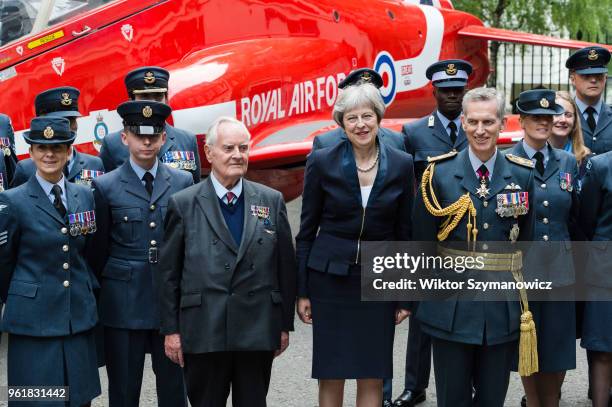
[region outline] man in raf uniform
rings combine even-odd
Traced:
[[[570,71],[570,80],[575,89],[575,99],[579,112],[585,144],[593,153],[600,154],[612,150],[612,108],[604,103],[603,95],[606,85],[608,66],[611,55],[607,49],[595,46],[581,49],[577,51],[567,59],[566,66]]]
[[[194,183],[199,183],[201,175],[200,159],[195,135],[186,131],[176,128],[165,122],[166,140],[159,152],[158,157],[160,161],[174,168],[182,169],[191,173],[193,177]],[[154,101],[168,104],[168,93],[169,71],[159,67],[141,67],[128,73],[125,78],[125,84],[130,100]],[[114,132],[103,138],[100,152],[100,156],[108,172],[120,166],[128,160],[129,154],[126,146],[122,143],[121,132]]]
[[[78,129],[77,118],[81,116],[78,107],[78,100],[80,93],[78,89],[66,86],[47,90],[37,95],[35,99],[35,108],[37,117],[62,117],[67,118],[70,122],[71,130],[76,133]],[[104,168],[102,162],[98,157],[84,153],[78,152],[75,147],[71,147],[69,158],[63,173],[68,181],[89,186],[92,179],[104,173]],[[26,182],[35,173],[36,168],[32,160],[28,158],[17,163],[17,167],[11,183],[11,187],[16,187]]]
[[[503,96],[491,88],[476,88],[466,94],[463,101],[462,126],[466,132],[468,149],[431,158],[420,185],[413,216],[414,241],[445,241],[446,245],[471,239],[475,251],[457,250],[466,256],[484,257],[484,267],[478,274],[506,266],[508,271],[521,272],[513,267],[518,263],[513,250],[504,260],[487,258],[488,242],[519,241],[532,241],[535,226],[534,195],[533,161],[497,152],[496,143],[505,121]],[[475,294],[458,290],[442,300],[420,302],[417,317],[421,322],[423,331],[432,337],[434,368],[438,406],[443,407],[503,407],[511,370],[515,363],[520,318],[524,317],[517,301],[496,301],[484,302],[471,299]],[[531,373],[532,365],[519,364],[519,371]],[[444,257],[444,248],[438,244],[438,253]]]
[[[468,62],[461,60],[444,60],[432,64],[426,71],[427,78],[431,80],[434,87],[433,94],[436,100],[437,108],[431,115],[404,125],[403,132],[406,151],[413,155],[417,184],[421,179],[422,175],[428,163],[428,157],[438,156],[453,150],[461,151],[467,147],[468,143],[461,124],[461,105],[472,67]],[[420,322],[415,318],[411,318],[410,323],[406,355],[404,392],[394,401],[394,407],[411,407],[426,400],[426,391],[429,381],[431,362],[431,338],[421,330]],[[415,309],[419,308],[417,302]]]
[[[14,131],[9,116],[0,113],[0,174],[2,174],[2,178],[0,178],[0,192],[8,188],[14,175],[16,166],[18,161],[14,144]]]
[[[159,333],[160,324],[158,290],[154,277],[159,257],[158,249],[163,243],[163,224],[169,199],[171,195],[193,184],[191,174],[160,164],[158,157],[159,150],[166,141],[165,122],[171,111],[170,107],[162,103],[147,101],[130,101],[119,105],[118,110],[125,127],[121,137],[129,153],[129,159],[118,168],[93,181],[98,223],[98,229],[89,258],[93,268],[102,281],[99,303],[101,321],[105,328],[105,346],[110,406],[138,406],[142,381],[145,354],[150,352],[156,380],[159,406],[186,406],[182,370],[165,356],[163,338]]]
[[[374,70],[366,68],[360,68],[352,72],[338,84],[339,89],[343,89],[347,87],[363,83],[373,83],[378,89],[383,85],[383,81],[380,75]],[[342,127],[338,128],[319,135],[314,138],[313,143],[312,150],[328,147],[335,145],[347,137]],[[378,136],[380,142],[395,148],[405,151],[402,136],[392,130],[380,127]]]

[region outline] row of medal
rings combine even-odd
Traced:
[[[270,223],[270,208],[268,207],[256,205],[251,205],[250,211],[252,215],[263,221],[265,225],[269,225]]]
[[[0,137],[0,150],[1,148],[5,156],[9,156],[11,155],[11,151],[10,146],[11,146],[10,139],[8,138]]]
[[[190,171],[197,170],[195,159],[195,155],[193,151],[168,151],[162,157],[161,161],[171,167],[177,169],[186,170]]]
[[[70,235],[74,237],[80,235],[93,234],[97,229],[95,215],[95,211],[91,210],[91,211],[82,212],[68,215]]]
[[[74,183],[89,186],[91,187],[92,180],[95,178],[100,176],[104,174],[104,171],[87,170],[83,169],[80,174],[78,174],[75,178]]]
[[[0,192],[3,192],[5,189],[5,181],[2,173],[0,173]]]
[[[502,217],[516,217],[527,214],[529,210],[528,192],[512,192],[514,193],[497,194],[496,197],[497,204],[496,213]]]

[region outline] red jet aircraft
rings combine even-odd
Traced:
[[[425,76],[425,70],[432,63],[441,59],[460,58],[471,62],[475,69],[470,80],[470,88],[484,84],[489,74],[488,40],[493,40],[571,48],[579,48],[591,44],[484,27],[476,17],[454,9],[450,1],[370,0],[127,0],[3,0],[0,30],[0,111],[11,116],[16,132],[16,145],[19,156],[27,154],[27,146],[20,134],[35,114],[33,103],[36,94],[51,87],[69,85],[81,89],[79,129],[76,143],[79,150],[92,153],[107,133],[121,128],[121,121],[114,108],[128,98],[122,80],[129,70],[145,65],[157,65],[170,70],[169,103],[173,108],[172,120],[176,126],[197,133],[201,147],[205,131],[218,115],[230,115],[241,119],[253,133],[249,176],[282,191],[289,200],[301,194],[305,156],[310,151],[313,137],[334,125],[331,115],[339,81],[357,67],[373,67],[383,76],[384,86],[381,91],[388,108],[384,125],[398,129],[406,120],[430,114],[434,107],[431,86]],[[507,141],[518,134],[515,120],[505,136]]]

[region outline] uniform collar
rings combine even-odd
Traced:
[[[436,113],[437,116],[446,131],[450,136],[450,130],[449,132],[448,126],[451,121],[447,117],[437,110]],[[461,115],[458,115],[455,119],[451,120],[455,123],[458,132],[461,127],[461,118],[460,120]]]
[[[157,174],[159,160],[156,159],[155,163],[152,168],[148,170],[144,169],[136,164],[132,159],[130,156],[129,161],[130,165],[135,173],[140,180],[142,180],[146,172],[148,172],[152,174],[154,179],[156,178],[156,172]]]
[[[583,102],[580,98],[576,96],[575,99],[576,105],[577,105],[580,112],[584,115],[586,110],[590,105],[587,104]],[[591,107],[595,109],[597,115],[598,117],[600,113],[602,108],[603,102],[603,98],[601,98],[598,103],[592,106]]]
[[[52,189],[54,185],[59,185],[61,189],[61,196],[64,203],[66,202],[66,183],[64,175],[62,173],[62,178],[55,184],[51,183],[43,178],[36,171],[35,176],[39,184],[45,193],[47,197],[50,197],[50,199],[55,199],[52,193]]]
[[[484,163],[475,155],[470,147],[468,147],[468,154],[471,165],[475,174],[483,163],[489,172],[489,179],[493,179],[493,172],[497,156],[497,147],[494,153],[490,159]]]
[[[522,144],[526,154],[527,154],[528,158],[533,160],[535,155],[538,151],[542,153],[544,157],[544,161],[545,165],[547,163],[549,158],[549,154],[548,143],[546,143],[544,147],[542,149],[538,150],[535,149],[530,146],[523,140],[522,139]]]
[[[242,192],[243,186],[242,181],[242,177],[233,188],[229,190],[218,181],[214,174],[214,171],[211,171],[210,176],[216,194],[219,199],[225,199],[228,192],[232,192],[238,199]]]

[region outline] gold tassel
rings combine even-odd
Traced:
[[[536,329],[532,314],[529,310],[527,310],[521,314],[519,349],[519,360],[518,369],[519,375],[525,377],[538,372],[539,368],[538,362],[537,339]]]

